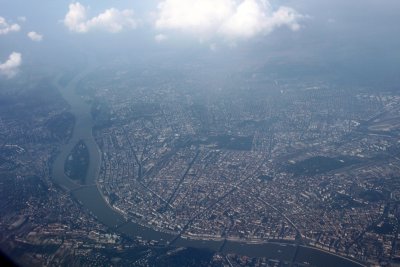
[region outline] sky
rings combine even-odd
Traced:
[[[376,80],[395,79],[400,76],[398,71],[400,62],[400,0],[310,0],[306,1],[294,0],[135,0],[81,0],[77,1],[51,0],[30,1],[22,0],[0,0],[0,79],[12,79],[38,66],[57,64],[73,64],[73,59],[78,60],[83,57],[93,57],[101,62],[122,58],[162,61],[168,59],[196,61],[201,58],[228,62],[234,58],[240,63],[261,66],[270,71],[280,71],[283,67],[286,73],[298,75],[308,69],[311,74],[322,70],[338,76],[352,75],[360,79],[376,74]]]

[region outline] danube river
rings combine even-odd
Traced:
[[[166,244],[170,241],[174,239],[173,246],[201,248],[254,257],[266,257],[281,260],[287,262],[297,262],[301,263],[306,262],[315,266],[364,266],[354,261],[317,249],[311,247],[301,246],[291,243],[275,243],[249,244],[244,242],[228,241],[193,240],[180,238],[176,239],[176,236],[157,231],[126,220],[122,215],[109,206],[102,196],[99,190],[96,182],[100,171],[101,153],[96,143],[92,134],[92,130],[94,123],[91,116],[91,107],[76,91],[79,81],[87,75],[87,72],[83,72],[76,76],[64,86],[57,84],[60,92],[70,106],[70,111],[76,118],[75,124],[72,136],[67,143],[61,146],[52,168],[52,176],[55,182],[61,187],[72,194],[77,201],[100,221],[111,228],[121,233],[131,237],[141,236],[145,239],[158,241],[162,244]],[[69,179],[64,173],[64,164],[69,154],[73,148],[80,140],[84,141],[88,148],[90,157],[89,164],[89,168],[86,179],[85,185],[80,185]]]

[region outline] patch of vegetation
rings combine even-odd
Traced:
[[[85,181],[89,165],[89,152],[87,147],[85,143],[81,140],[75,146],[72,150],[67,159],[64,166],[64,171],[67,176],[73,180],[79,181],[83,184]]]
[[[364,206],[364,204],[355,200],[350,196],[345,194],[337,193],[336,193],[332,200],[331,207],[334,209],[340,209],[358,207]]]
[[[385,218],[384,220],[379,223],[375,225],[370,229],[368,230],[371,230],[378,234],[393,234],[397,226],[397,222],[393,219]]]
[[[347,157],[333,158],[321,156],[318,156],[303,160],[287,166],[287,170],[292,173],[296,175],[310,175],[310,176],[327,172],[338,169],[358,163],[358,160],[351,158]]]
[[[382,200],[386,199],[385,198],[383,193],[375,190],[367,190],[359,193],[359,197],[363,199],[364,200],[371,202],[376,202]]]
[[[71,137],[73,129],[75,122],[75,118],[71,113],[67,112],[63,112],[63,113],[57,115],[51,118],[46,122],[46,126],[50,131],[54,138],[58,140],[67,140]]]
[[[260,180],[265,182],[272,181],[273,179],[273,177],[268,175],[262,175],[258,177],[259,180],[260,178]]]

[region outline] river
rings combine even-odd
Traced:
[[[62,86],[57,83],[58,88],[63,97],[70,106],[70,111],[75,117],[75,124],[72,136],[67,143],[61,146],[52,167],[52,176],[55,183],[72,194],[75,199],[101,222],[113,229],[123,234],[134,238],[140,236],[148,240],[157,240],[162,244],[166,244],[171,240],[175,239],[175,236],[154,230],[126,220],[122,215],[109,206],[102,196],[99,190],[96,181],[100,171],[101,157],[101,153],[92,133],[94,122],[91,115],[91,106],[75,91],[79,81],[87,75],[89,71],[85,71],[75,76],[66,86]],[[267,257],[273,259],[277,259],[288,262],[307,262],[315,266],[363,266],[355,261],[310,247],[302,246],[290,243],[277,243],[249,244],[244,242],[228,241],[195,240],[191,239],[178,238],[172,245],[177,246],[200,248],[205,248],[226,253],[233,253],[255,257]],[[81,139],[85,142],[89,151],[90,158],[88,171],[84,185],[79,185],[67,177],[64,172],[64,166],[66,159],[74,147]]]

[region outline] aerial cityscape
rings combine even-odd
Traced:
[[[19,11],[17,1],[0,2],[0,249],[2,260],[19,266],[400,266],[400,58],[398,53],[400,29],[392,23],[399,22],[400,3],[390,0],[382,7],[368,0],[363,13],[350,18],[345,7],[357,7],[361,2],[349,4],[342,0],[328,12],[317,3],[303,4],[298,1],[219,0],[211,1],[155,0],[145,4],[116,1],[113,8],[94,2],[44,1],[40,7],[29,4]],[[35,19],[41,8],[58,10]],[[365,34],[361,23],[372,30]]]

